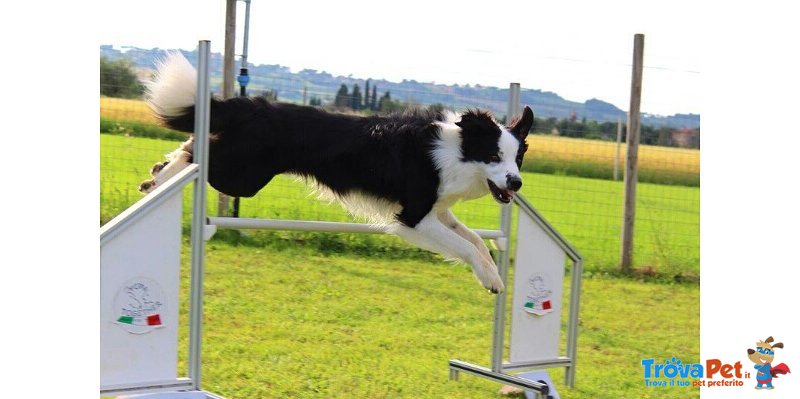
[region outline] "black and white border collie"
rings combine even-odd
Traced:
[[[252,197],[277,174],[286,173],[297,175],[313,182],[324,193],[338,200],[354,215],[364,217],[417,246],[470,264],[477,278],[485,288],[494,293],[502,292],[504,287],[489,251],[480,237],[456,219],[450,209],[457,201],[477,198],[489,193],[501,204],[508,204],[522,184],[519,169],[527,147],[525,140],[534,120],[532,110],[527,106],[520,117],[508,127],[500,125],[487,113],[475,110],[460,114],[417,111],[385,116],[360,116],[332,113],[313,107],[268,102],[260,98],[238,97],[226,100],[211,99],[211,108],[208,181],[214,189],[231,196]],[[196,83],[196,70],[181,54],[173,53],[160,63],[155,78],[148,86],[148,104],[168,127],[185,132],[193,132]],[[140,192],[150,192],[192,162],[192,142],[191,138],[150,170],[154,178],[140,184]]]

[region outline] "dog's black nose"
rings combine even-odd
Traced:
[[[517,191],[521,188],[522,184],[522,179],[518,176],[514,176],[511,175],[507,176],[507,187],[513,191]]]

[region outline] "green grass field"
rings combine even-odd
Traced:
[[[355,256],[348,254],[321,256],[315,250],[298,246],[282,250],[212,241],[207,248],[204,350],[204,387],[229,398],[496,398],[499,384],[464,374],[458,382],[448,380],[447,360],[456,358],[488,366],[490,357],[493,297],[480,288],[467,266],[449,264],[436,259],[387,259],[381,254]],[[549,369],[562,398],[597,398],[700,397],[697,388],[645,388],[640,361],[644,358],[666,359],[676,356],[687,362],[699,362],[699,290],[695,284],[659,284],[596,276],[583,281],[576,387],[570,390],[563,385],[563,369]]]
[[[246,236],[222,230],[207,245],[203,379],[204,388],[230,398],[496,398],[499,384],[465,374],[458,383],[448,379],[447,360],[456,358],[488,366],[490,358],[493,298],[480,287],[467,266],[451,264],[390,237],[367,235],[247,232]],[[570,390],[563,385],[563,369],[549,369],[562,398],[617,398],[700,397],[697,388],[645,388],[640,362],[644,358],[666,359],[676,356],[688,363],[699,361],[699,284],[693,283],[646,282],[610,276],[615,255],[606,254],[618,239],[621,183],[571,177],[526,173],[523,193],[579,249],[588,262],[582,291],[576,388]],[[699,275],[699,239],[693,207],[700,194],[697,188],[640,184],[640,204],[644,217],[637,222],[637,246],[639,265],[653,265],[668,274]],[[135,190],[153,163],[177,145],[172,141],[101,134],[101,225],[143,196]],[[243,216],[350,220],[336,205],[323,204],[291,178],[280,177],[256,198],[242,200]],[[471,227],[496,228],[497,208],[490,198],[459,205],[456,213]],[[188,275],[188,245],[184,245],[184,276]],[[181,369],[185,371],[186,353],[181,354]],[[209,208],[213,214],[215,196],[211,194]],[[179,348],[187,348],[185,330]]]

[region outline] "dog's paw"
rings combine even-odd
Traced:
[[[150,171],[151,176],[155,177],[158,172],[159,172],[165,167],[169,164],[169,161],[167,161],[163,162],[157,163],[153,165]]]
[[[138,188],[138,191],[145,194],[149,193],[155,189],[156,188],[156,184],[155,180],[148,180],[141,183]]]
[[[498,273],[496,266],[492,265],[492,267],[483,266],[473,267],[474,274],[483,286],[485,288],[490,292],[494,294],[498,294],[504,292],[505,288],[501,278]]]

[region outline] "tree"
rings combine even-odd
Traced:
[[[584,137],[585,133],[585,125],[577,121],[577,116],[573,111],[568,119],[563,119],[558,122],[557,127],[560,135],[568,137],[578,137],[576,138]]]
[[[386,112],[391,105],[391,99],[390,94],[387,90],[384,94],[380,99],[378,106],[378,110],[382,112]]]
[[[367,79],[366,83],[365,84],[365,91],[364,96],[363,109],[369,109],[370,107],[370,79]]]
[[[360,110],[362,107],[362,102],[363,98],[358,84],[354,84],[353,89],[353,91],[351,95],[351,108],[354,110]]]
[[[657,139],[657,144],[661,146],[676,146],[673,140],[673,136],[675,129],[667,126],[663,126],[656,129]]]
[[[273,89],[268,89],[270,90],[263,90],[259,96],[267,100],[273,102],[278,101],[278,91]]]
[[[334,106],[338,108],[349,108],[351,104],[351,98],[347,87],[345,84],[341,84],[340,88],[336,94],[334,102]]]
[[[322,102],[320,98],[314,95],[312,95],[309,100],[309,105],[312,106],[321,106],[322,104]]]
[[[537,132],[545,134],[551,134],[555,128],[557,131],[557,124],[558,120],[554,117],[544,118],[540,118],[536,117],[534,125],[537,127],[536,130]]]
[[[378,106],[380,112],[393,112],[398,111],[403,109],[403,104],[397,101],[392,100],[389,90],[381,97]]]
[[[439,113],[439,114],[443,113],[446,108],[443,103],[438,103],[438,102],[428,106],[428,110],[432,112]]]
[[[639,134],[640,138],[640,144],[649,144],[656,145],[658,140],[658,134],[657,130],[653,126],[647,125],[640,125],[640,130]]]
[[[379,109],[377,105],[377,86],[373,86],[373,88],[371,98],[371,102],[370,109],[374,111],[378,111]]]
[[[133,69],[132,61],[122,58],[110,61],[104,57],[100,57],[100,94],[105,96],[123,98],[133,98],[140,97],[144,91],[144,87],[139,81]]]

